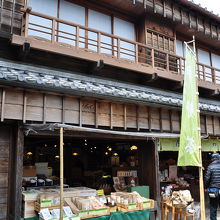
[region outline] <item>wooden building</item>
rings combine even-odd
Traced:
[[[217,139],[220,135],[220,71],[220,17],[187,0],[97,0],[0,0],[0,151],[0,220],[11,219],[20,219],[21,211],[21,192],[24,142],[25,138],[23,124],[63,123],[77,126],[81,128],[92,128],[118,132],[101,135],[95,132],[91,134],[85,130],[65,134],[74,137],[90,137],[120,139],[134,139],[147,146],[142,149],[141,183],[151,187],[152,198],[159,200],[158,169],[158,150],[154,143],[155,138],[178,136],[180,129],[183,77],[185,69],[184,46],[183,42],[191,40],[194,34],[196,40],[197,68],[199,83],[201,118],[201,133]],[[31,136],[55,136],[57,132],[43,131]]]

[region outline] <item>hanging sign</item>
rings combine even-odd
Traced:
[[[178,151],[179,149],[179,139],[175,138],[176,139],[161,138],[159,141],[158,146],[158,150],[161,151]],[[220,139],[202,139],[202,151],[205,152],[211,152],[220,151]]]

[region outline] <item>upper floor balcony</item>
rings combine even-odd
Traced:
[[[173,52],[170,52],[169,48],[171,44],[170,40],[162,37],[158,49],[154,44],[155,40],[152,40],[152,46],[144,44],[91,28],[58,18],[33,11],[29,8],[22,9],[23,17],[21,35],[12,35],[12,43],[16,45],[22,45],[26,43],[30,44],[30,47],[36,49],[73,57],[92,62],[103,60],[106,65],[129,70],[149,75],[149,77],[156,75],[159,77],[175,81],[182,81],[185,68],[185,61],[184,57],[178,56]],[[213,90],[220,89],[220,70],[211,66],[200,63],[197,63],[197,72],[199,80],[199,86],[205,88]]]

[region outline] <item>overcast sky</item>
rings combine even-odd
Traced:
[[[200,3],[202,7],[208,7],[206,8],[210,11],[212,11],[216,14],[219,14],[220,17],[220,0],[194,0],[195,3]]]

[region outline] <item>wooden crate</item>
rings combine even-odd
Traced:
[[[36,216],[35,207],[35,201],[23,201],[22,208],[23,218],[31,218]]]
[[[124,212],[135,211],[139,210],[138,204],[137,203],[133,203],[126,205],[121,203],[117,203],[117,206],[118,210]]]
[[[60,207],[60,205],[54,206],[45,207],[41,207],[39,202],[35,202],[34,205],[34,207],[35,211],[39,212],[40,211],[43,209],[48,208],[50,210],[55,209],[59,209]]]
[[[149,200],[142,203],[138,203],[138,206],[139,210],[149,209],[153,209],[154,207],[154,200],[148,199]]]

